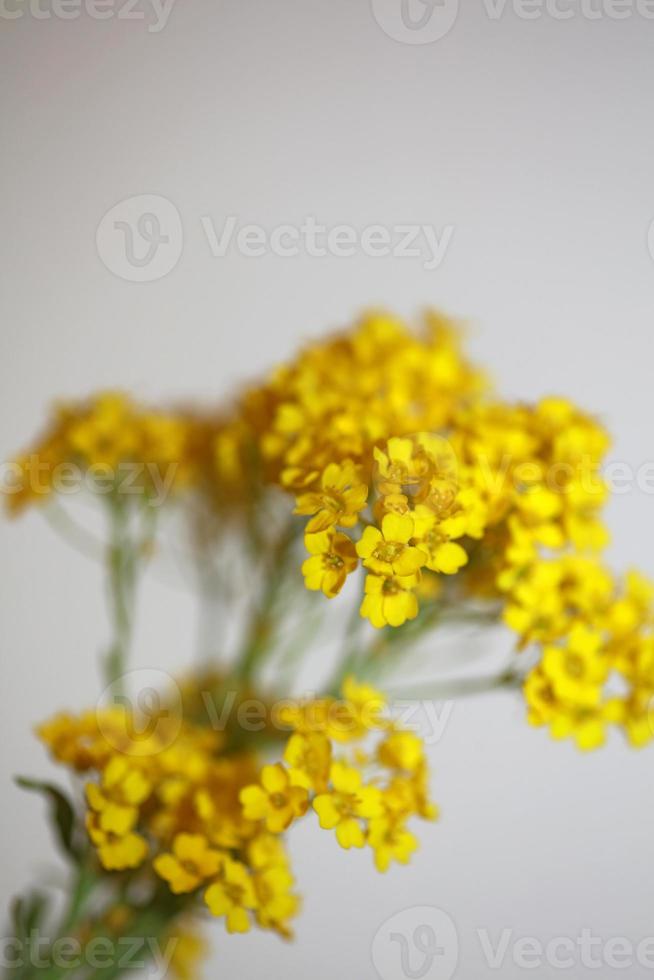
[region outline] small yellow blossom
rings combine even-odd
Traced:
[[[602,639],[599,634],[582,626],[577,626],[570,633],[566,643],[562,646],[546,646],[543,656],[542,667],[544,675],[550,682],[557,698],[581,706],[595,707],[601,699],[601,689],[608,675],[608,659],[602,648]]]
[[[164,943],[167,938],[172,940],[173,945],[169,968],[176,980],[200,980],[200,962],[207,957],[209,949],[208,944],[198,931],[194,929],[189,922],[188,926],[185,921],[181,926],[175,925],[168,934],[164,936]]]
[[[390,577],[368,574],[365,583],[365,594],[360,611],[362,617],[369,619],[373,626],[380,628],[386,625],[400,626],[408,619],[414,619],[418,613],[418,602],[413,590],[419,581],[417,576]]]
[[[297,895],[292,892],[294,881],[293,877],[288,867],[278,864],[255,870],[253,878],[257,901],[256,914],[257,922],[264,928],[273,929],[285,938],[291,938],[291,931],[287,922],[298,913],[300,901]]]
[[[157,874],[168,882],[171,890],[175,894],[186,893],[194,890],[204,881],[217,873],[222,859],[220,853],[210,848],[207,838],[200,834],[180,833],[173,839],[172,853],[164,853],[155,858],[153,865]]]
[[[418,848],[418,843],[414,834],[407,830],[403,820],[384,815],[371,820],[368,832],[368,841],[374,852],[375,865],[379,871],[385,872],[393,860],[401,864],[408,864],[413,853]]]
[[[240,797],[246,819],[255,821],[262,820],[271,833],[280,833],[288,828],[292,821],[305,813],[308,806],[308,795],[305,787],[293,783],[292,775],[280,764],[264,766],[261,772],[261,785],[250,785],[241,790]]]
[[[335,597],[344,585],[347,575],[356,569],[358,563],[357,554],[354,543],[342,532],[322,531],[305,535],[305,545],[311,556],[303,562],[302,569],[306,587],[310,590],[321,591],[329,598]]]
[[[362,537],[356,546],[357,553],[363,560],[364,565],[377,574],[389,576],[409,576],[414,574],[425,564],[426,556],[421,550],[409,544],[414,532],[414,523],[411,516],[388,513],[383,517],[381,530],[373,526],[366,527]]]
[[[289,738],[284,751],[284,759],[290,768],[292,776],[297,784],[319,793],[326,791],[331,761],[331,744],[326,735],[320,732],[312,732],[305,734],[295,731]]]
[[[222,857],[217,877],[207,889],[204,896],[205,902],[212,914],[217,917],[225,916],[227,929],[231,933],[247,933],[251,926],[249,911],[257,908],[257,900],[253,880],[245,864],[227,857]]]
[[[316,796],[313,805],[323,829],[335,829],[338,842],[344,849],[364,847],[365,839],[361,820],[382,816],[383,810],[381,790],[374,786],[364,786],[360,772],[344,763],[337,762],[332,765],[330,776],[332,788],[329,792]]]
[[[384,739],[378,749],[378,757],[381,763],[390,768],[404,770],[411,772],[417,771],[424,759],[424,751],[422,741],[415,733],[393,729]]]
[[[359,480],[355,467],[351,462],[347,461],[341,464],[331,463],[324,469],[321,477],[319,490],[302,494],[297,498],[295,513],[303,515],[313,515],[306,525],[306,532],[310,534],[325,530],[336,525],[343,527],[352,527],[357,523],[359,512],[365,507],[369,488]]]

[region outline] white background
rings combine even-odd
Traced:
[[[163,31],[148,32],[147,20],[34,18],[0,19],[4,162],[2,182],[0,452],[5,459],[33,437],[52,398],[119,384],[148,399],[220,401],[230,386],[288,356],[302,339],[347,322],[364,307],[381,304],[409,317],[430,304],[469,318],[472,348],[508,397],[533,399],[544,393],[566,393],[601,415],[614,435],[613,456],[636,467],[652,458],[652,327],[654,268],[646,241],[654,210],[652,109],[654,20],[520,18],[510,9],[493,21],[479,0],[468,0],[450,34],[432,44],[406,45],[384,34],[365,0],[178,0]],[[273,936],[227,937],[220,923],[210,926],[214,955],[207,975],[325,980],[374,977],[370,944],[382,921],[407,906],[436,905],[448,911],[459,930],[461,978],[491,976],[474,931],[479,928],[539,937],[578,936],[585,926],[604,938],[652,935],[652,751],[631,752],[617,735],[603,751],[587,757],[527,727],[519,698],[501,694],[457,706],[443,738],[430,752],[442,820],[420,830],[422,848],[411,867],[376,876],[369,853],[347,854],[309,821],[296,830],[292,846],[304,907],[295,944],[287,946]],[[93,704],[99,689],[97,656],[107,638],[100,572],[62,544],[35,512],[18,523],[0,523],[4,568],[1,603],[3,682],[0,833],[3,899],[46,872],[51,853],[40,802],[11,786],[11,773],[56,774],[29,729],[55,709]],[[219,229],[228,214],[269,229],[313,215],[324,224],[452,224],[454,234],[442,266],[427,272],[419,259],[212,256],[199,219],[209,214]],[[183,218],[184,250],[168,276],[150,283],[127,282],[108,271],[95,250],[96,227],[108,208],[139,193],[164,195]],[[175,669],[188,661],[192,644],[192,601],[153,578],[142,597],[135,665]],[[654,572],[651,544],[654,497],[634,491],[611,503],[612,563]],[[523,976],[508,954],[501,976]],[[653,973],[635,966],[620,974],[638,978]]]

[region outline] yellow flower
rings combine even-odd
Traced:
[[[416,597],[412,590],[417,584],[418,576],[388,577],[369,574],[365,582],[365,595],[360,610],[361,616],[370,620],[373,626],[380,628],[386,625],[400,626],[408,619],[414,619],[418,613],[418,605]]]
[[[105,830],[100,826],[98,813],[92,810],[86,813],[85,823],[87,831],[91,840],[97,851],[99,861],[106,870],[121,870],[138,867],[147,857],[149,850],[147,842],[138,834],[130,830],[120,834]]]
[[[280,763],[264,766],[261,772],[261,785],[251,785],[241,789],[240,796],[245,819],[257,821],[262,820],[271,833],[280,833],[288,828],[292,821],[306,812],[308,805],[308,794],[305,787],[292,783],[292,776]]]
[[[385,715],[387,700],[384,694],[371,685],[357,681],[354,676],[348,675],[344,680],[341,688],[342,700],[339,704],[340,709],[327,733],[336,741],[347,742],[365,737],[369,732],[385,730],[390,725]]]
[[[405,818],[414,814],[425,820],[431,821],[438,818],[438,808],[431,800],[429,795],[428,770],[425,760],[410,774],[401,773],[393,776],[388,786],[384,787],[383,796],[385,811],[396,819]]]
[[[389,768],[416,772],[424,760],[424,752],[422,742],[418,736],[411,732],[398,730],[394,730],[388,734],[378,748],[378,758],[381,763]]]
[[[426,504],[417,506],[414,514],[415,528],[414,534],[420,548],[425,555],[425,564],[429,570],[446,574],[455,574],[468,562],[468,556],[464,548],[452,539],[462,537],[467,531],[467,519],[463,512],[439,519],[435,511]]]
[[[579,626],[571,634],[567,645],[563,647],[547,647],[542,662],[529,673],[524,684],[524,694],[528,709],[528,721],[533,725],[547,725],[553,738],[558,739],[573,737],[578,747],[583,750],[595,749],[604,743],[606,725],[613,715],[616,720],[622,720],[622,715],[616,715],[616,702],[602,703],[602,686],[608,673],[605,655],[601,649],[598,636]]]
[[[358,563],[356,550],[353,542],[342,532],[322,531],[305,535],[305,545],[311,556],[302,564],[302,571],[307,589],[315,591],[321,591],[329,598],[335,597],[340,591],[348,575],[356,568]]]
[[[287,921],[298,913],[299,907],[299,898],[291,891],[294,882],[293,877],[288,867],[277,864],[255,871],[253,880],[257,899],[256,919],[263,928],[273,929],[286,938],[290,938],[291,934]]]
[[[385,815],[371,820],[368,832],[368,842],[374,851],[375,865],[379,871],[385,872],[393,860],[403,864],[408,864],[412,854],[419,846],[415,835],[408,831],[402,820]]]
[[[175,836],[172,846],[172,854],[166,853],[157,856],[152,864],[158,875],[167,881],[172,892],[178,894],[193,891],[204,881],[217,873],[222,858],[219,852],[211,849],[206,838],[200,834],[181,833]]]
[[[268,867],[277,866],[287,867],[288,859],[281,836],[267,833],[263,833],[258,835],[247,844],[247,859],[252,868],[261,870]]]
[[[89,464],[104,464],[113,468],[122,460],[133,458],[138,446],[138,437],[134,422],[132,407],[126,397],[119,393],[105,393],[97,397],[92,404],[89,412],[71,425],[68,436],[72,452],[82,455]]]
[[[359,480],[355,467],[352,462],[348,461],[341,464],[331,463],[322,472],[319,490],[299,495],[296,502],[295,513],[303,515],[314,515],[307,523],[306,530],[308,534],[325,530],[336,525],[351,527],[357,523],[359,513],[366,505],[368,487]]]
[[[86,794],[89,805],[98,815],[97,823],[100,830],[121,836],[132,830],[138,818],[140,804],[144,802],[151,792],[151,783],[140,770],[131,767],[124,757],[114,756],[104,770],[100,787],[93,782],[86,785]]]
[[[313,802],[314,809],[318,815],[320,826],[324,829],[336,829],[336,836],[339,843],[345,849],[364,846],[365,839],[360,820],[382,816],[383,810],[381,790],[374,786],[364,786],[359,771],[340,762],[332,764],[330,776],[332,788],[329,792],[316,796]]]
[[[284,759],[291,769],[292,776],[297,784],[303,786],[308,790],[313,790],[319,793],[325,791],[327,787],[331,758],[331,744],[327,736],[319,732],[313,732],[305,734],[294,732],[290,737],[286,745],[284,753]]]
[[[593,750],[604,744],[606,733],[606,726],[607,718],[601,709],[572,708],[565,706],[561,706],[550,722],[550,733],[554,739],[563,739],[569,737],[573,737],[578,748],[583,751]]]
[[[146,801],[152,790],[151,783],[138,768],[134,768],[125,757],[115,755],[110,759],[103,772],[100,786],[90,782],[86,786],[86,796],[90,809],[86,817],[86,826],[90,837],[97,850],[100,862],[107,870],[119,870],[136,867],[145,860],[149,850],[146,840],[134,831],[140,815],[140,805]]]
[[[216,879],[207,889],[204,896],[206,905],[214,916],[225,916],[227,929],[231,933],[241,933],[248,932],[250,928],[249,910],[254,910],[258,905],[253,880],[245,865],[228,857],[223,857]]]
[[[387,442],[384,450],[375,446],[373,454],[376,465],[377,489],[381,495],[394,497],[415,498],[419,496],[428,482],[433,469],[433,462],[422,446],[415,440],[408,437],[392,437]]]
[[[582,626],[577,626],[571,631],[565,646],[549,646],[545,648],[542,663],[543,674],[551,684],[556,698],[578,706],[595,707],[601,699],[601,689],[608,676],[608,660],[602,648],[602,639],[600,634]]]
[[[414,523],[411,516],[388,513],[383,517],[381,529],[371,526],[366,527],[362,537],[356,545],[357,554],[363,559],[363,564],[375,573],[388,576],[407,576],[415,574],[425,563],[426,557],[423,551],[408,544],[414,534]]]
[[[182,928],[176,925],[171,928],[164,938],[173,940],[172,953],[169,968],[173,975],[179,980],[199,980],[200,974],[200,962],[208,955],[208,945],[205,939],[190,925],[184,924]]]

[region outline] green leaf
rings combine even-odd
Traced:
[[[34,930],[38,929],[44,918],[48,908],[48,899],[47,895],[35,890],[28,895],[27,904],[25,911],[25,920],[26,934],[29,935]]]
[[[56,833],[58,841],[64,852],[76,861],[79,861],[79,850],[74,844],[75,815],[73,807],[68,798],[56,785],[23,777],[16,777],[15,781],[22,788],[40,793],[47,798],[50,806],[50,814]]]
[[[25,935],[25,899],[17,895],[13,900],[10,907],[10,912],[16,938],[23,938]]]

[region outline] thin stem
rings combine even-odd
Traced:
[[[88,974],[86,980],[113,980],[125,973],[130,973],[134,970],[145,968],[144,959],[150,960],[161,951],[160,944],[171,921],[178,913],[178,909],[148,907],[140,910],[125,931],[131,942],[141,939],[145,941],[142,946],[134,947],[134,955],[138,957],[138,962],[125,962],[125,955],[122,951],[120,956],[116,956],[115,962],[107,965],[95,968]]]
[[[79,868],[66,913],[59,931],[60,935],[66,935],[75,925],[82,914],[86,903],[98,882],[97,876],[87,864],[82,864]]]
[[[50,946],[54,947],[58,940],[67,940],[74,938],[87,918],[86,906],[89,899],[98,883],[98,878],[90,866],[86,862],[77,868],[68,904],[64,912],[56,935],[50,940]],[[54,962],[40,961],[31,965],[26,964],[27,973],[23,967],[19,974],[20,980],[30,980],[32,973],[41,980],[57,980],[70,974],[75,967]]]
[[[127,665],[133,630],[134,608],[138,576],[143,562],[149,555],[152,549],[156,515],[154,509],[145,501],[142,517],[143,531],[141,537],[136,537],[130,527],[130,510],[127,502],[116,495],[110,499],[109,524],[109,543],[107,553],[108,587],[113,635],[113,641],[104,663],[106,684],[116,684],[118,693],[122,693],[122,681]]]
[[[248,681],[252,676],[260,658],[268,646],[274,623],[273,613],[279,591],[284,579],[284,572],[287,556],[295,538],[295,528],[292,521],[282,532],[271,554],[265,573],[265,583],[262,597],[247,634],[241,654],[236,663],[235,672],[236,677],[243,682]]]
[[[107,684],[114,684],[122,689],[121,679],[126,667],[132,624],[135,555],[128,534],[128,516],[124,502],[116,497],[111,500],[110,511],[110,536],[107,555],[109,600],[113,632],[113,640],[105,661],[105,680]]]
[[[498,674],[481,677],[457,678],[434,684],[427,684],[415,689],[389,689],[388,694],[390,699],[425,700],[449,700],[484,694],[499,689],[518,689],[522,683],[522,675],[512,668],[508,668]]]

